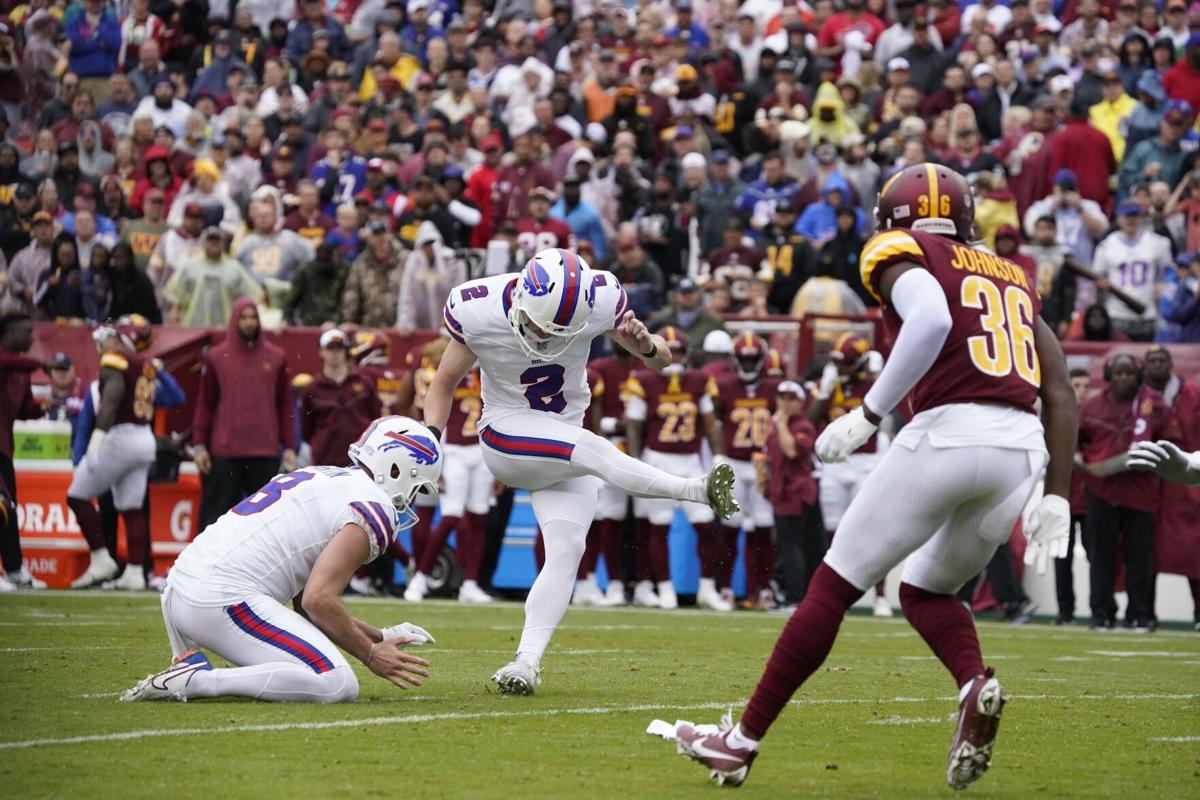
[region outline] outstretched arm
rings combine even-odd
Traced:
[[[439,436],[444,429],[450,413],[454,390],[477,361],[476,355],[465,345],[452,339],[449,343],[441,359],[436,373],[426,394],[424,404],[424,423]]]

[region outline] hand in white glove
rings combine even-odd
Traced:
[[[1050,559],[1064,558],[1068,556],[1070,525],[1070,507],[1067,499],[1056,495],[1045,495],[1031,515],[1025,530],[1028,541],[1024,557],[1024,563],[1031,566],[1036,563],[1037,574],[1044,574],[1049,564]]]
[[[862,405],[852,411],[840,417],[826,427],[815,443],[815,452],[822,462],[829,463],[841,462],[870,439],[877,429],[877,425],[866,419]]]
[[[91,434],[85,456],[89,466],[95,468],[106,435],[105,431],[94,429]]]
[[[380,630],[384,641],[392,639],[407,639],[406,646],[420,646],[426,644],[436,644],[434,637],[426,630],[412,623],[406,622]]]
[[[1136,444],[1129,451],[1127,464],[1130,469],[1152,472],[1165,480],[1186,485],[1200,485],[1200,453],[1186,453],[1174,444],[1164,439],[1157,442],[1142,441]]]
[[[818,399],[825,400],[829,399],[840,381],[840,373],[835,363],[829,362],[825,366],[822,372],[817,391],[817,395]]]
[[[884,364],[884,359],[882,354],[874,350],[870,350],[867,354],[867,358],[866,367],[868,372],[873,373],[878,373],[882,371]]]

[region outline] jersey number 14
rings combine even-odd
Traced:
[[[1015,370],[1022,379],[1035,386],[1040,386],[1040,365],[1035,344],[1034,326],[1036,322],[1033,304],[1028,294],[1017,286],[1008,286],[1003,291],[991,280],[972,274],[963,280],[961,286],[961,303],[963,307],[980,310],[984,334],[968,337],[967,344],[971,361],[981,372],[994,377],[1005,377]]]

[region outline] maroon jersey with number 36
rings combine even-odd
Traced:
[[[912,415],[933,407],[956,403],[995,403],[1009,405],[1034,413],[1042,375],[1035,345],[1035,332],[1041,305],[1036,289],[1036,276],[1011,261],[943,236],[914,230],[894,229],[878,233],[865,244],[860,261],[862,284],[879,299],[878,277],[892,264],[909,261],[929,271],[944,291],[953,324],[937,360],[906,398]],[[886,332],[893,342],[903,321],[893,309],[885,305],[883,314]]]

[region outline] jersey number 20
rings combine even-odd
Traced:
[[[973,274],[962,281],[961,288],[961,304],[967,308],[979,309],[985,335],[969,336],[967,343],[971,361],[980,371],[990,376],[1005,377],[1015,369],[1022,379],[1035,386],[1040,386],[1040,363],[1037,356],[1033,326],[1036,322],[1033,303],[1025,291],[1015,286],[1009,285],[1003,293],[994,282]]]

